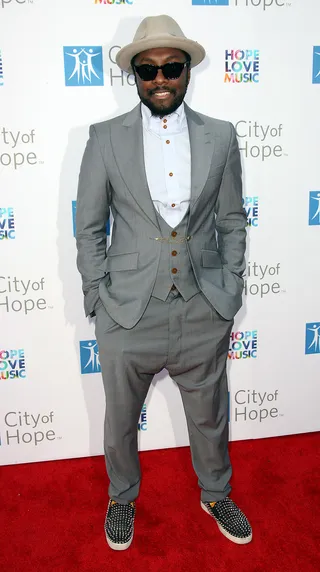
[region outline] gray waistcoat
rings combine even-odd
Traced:
[[[155,297],[165,301],[173,284],[177,287],[177,288],[186,302],[193,296],[200,291],[195,278],[191,264],[186,244],[186,234],[189,212],[187,212],[184,218],[174,230],[178,234],[173,238],[171,234],[173,230],[160,215],[156,212],[159,225],[161,232],[161,237],[170,239],[170,243],[166,240],[161,242],[161,250],[160,261],[156,280],[152,294]],[[174,268],[178,271],[175,273],[171,272]]]

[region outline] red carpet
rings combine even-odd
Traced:
[[[192,469],[188,448],[141,453],[143,483],[138,505],[134,542],[127,552],[112,552],[104,540],[103,524],[107,498],[107,481],[102,457],[1,467],[1,498],[0,567],[4,572],[74,572],[126,571],[135,572],[194,572],[277,572],[316,572],[320,570],[320,494],[319,485],[320,433],[231,443],[230,448],[234,471],[232,497],[247,514],[252,523],[254,536],[253,542],[246,546],[238,546],[225,539],[218,530],[213,520],[200,509],[197,482]]]

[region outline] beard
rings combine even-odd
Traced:
[[[150,110],[153,116],[160,117],[165,115],[169,115],[175,111],[176,111],[183,101],[188,87],[188,83],[187,82],[184,91],[180,93],[177,93],[177,90],[173,88],[162,87],[162,88],[159,87],[152,90],[148,90],[147,97],[142,96],[138,90],[138,94],[143,104],[147,106]],[[159,91],[163,91],[164,89],[172,94],[173,98],[170,104],[160,100],[158,103],[154,103],[151,99],[153,94]]]

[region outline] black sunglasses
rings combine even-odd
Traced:
[[[163,74],[166,79],[177,79],[181,76],[183,69],[187,66],[189,66],[190,62],[183,62],[185,63],[177,62],[168,63],[161,66],[157,66],[149,64],[133,65],[134,71],[135,69],[139,76],[143,81],[153,81],[157,76],[158,72],[161,68]]]

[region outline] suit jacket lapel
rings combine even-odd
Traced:
[[[117,124],[112,131],[112,143],[117,163],[124,182],[135,200],[149,218],[159,229],[156,214],[149,190],[146,174],[144,161],[143,132],[140,104],[126,115],[122,124]]]
[[[196,202],[199,198],[207,180],[210,167],[214,151],[214,139],[210,130],[200,116],[185,104],[185,109],[188,123],[190,143],[191,153],[191,200],[190,209],[192,210]]]
[[[112,143],[117,163],[124,182],[135,200],[152,222],[159,228],[156,214],[148,185],[144,161],[143,133],[140,103],[134,109],[127,114],[121,124],[115,124],[112,129]],[[210,129],[199,115],[185,104],[185,110],[187,118],[189,131],[191,154],[191,197],[190,210],[192,211],[201,194],[207,180],[215,146],[215,142]]]

